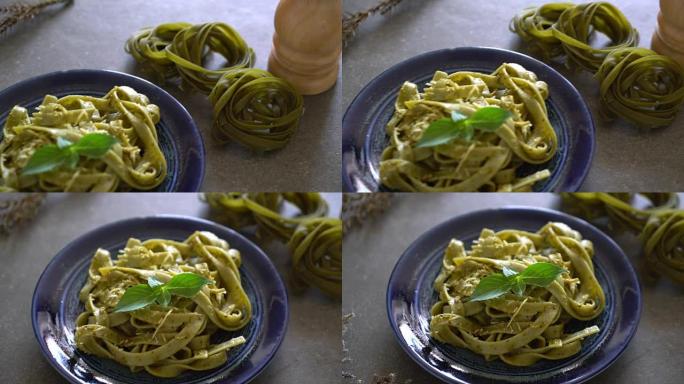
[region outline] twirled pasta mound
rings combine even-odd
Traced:
[[[150,103],[147,97],[126,86],[116,86],[102,97],[71,95],[60,98],[48,95],[32,115],[24,108],[16,105],[10,113],[4,127],[4,136],[0,146],[0,190],[13,191],[32,191],[39,190],[53,192],[63,191],[78,192],[102,192],[122,190],[149,190],[159,186],[167,175],[167,162],[159,147],[156,126],[160,119],[159,107]],[[62,168],[36,175],[21,175],[22,171],[37,148],[56,143],[58,136],[73,142],[90,133],[106,133],[119,141],[100,159],[81,159],[75,170]]]
[[[467,349],[484,356],[486,360],[500,359],[505,363],[516,366],[529,366],[541,359],[554,360],[566,358],[580,352],[582,339],[600,331],[597,326],[591,326],[567,335],[564,328],[572,320],[588,321],[600,315],[605,306],[604,293],[595,276],[592,259],[594,252],[592,243],[563,223],[550,222],[535,233],[511,229],[495,232],[485,228],[468,252],[461,241],[453,239],[446,249],[441,270],[433,285],[440,298],[431,309],[430,335],[441,342]],[[539,262],[553,263],[567,270],[547,287],[528,287],[522,297],[510,293],[484,301],[467,301],[482,277],[499,272],[505,267],[520,272],[530,265]]]
[[[684,284],[684,210],[678,208],[679,204],[679,199],[676,193],[639,193],[638,195],[647,200],[647,207],[637,207],[634,194],[624,193],[563,193],[563,209],[600,225],[607,224],[609,228],[616,231],[627,230],[638,235],[642,245],[644,259],[643,266],[649,274],[645,276],[655,279],[661,275],[668,277],[675,283]]]
[[[521,37],[538,54],[548,61],[563,61],[570,67],[576,66],[593,73],[600,83],[600,98],[608,118],[617,115],[640,127],[653,128],[670,125],[684,104],[684,69],[675,60],[645,48],[637,48],[639,41],[639,33],[620,10],[609,2],[590,2],[585,4],[551,3],[525,9],[511,20],[510,29]],[[598,32],[605,34],[610,40],[610,46],[595,47],[591,45],[591,39]]]
[[[225,72],[209,95],[214,111],[213,135],[220,142],[236,141],[255,150],[268,151],[283,148],[295,133],[299,124],[299,120],[303,113],[303,98],[290,83],[262,69],[235,69]]]
[[[341,298],[342,292],[342,219],[324,216],[328,213],[328,205],[319,193],[237,193],[206,193],[203,198],[211,207],[218,220],[233,228],[241,229],[256,225],[258,238],[274,238],[287,243],[292,259],[292,270],[290,276],[290,284],[299,291],[313,285],[332,297]],[[285,202],[292,204],[299,210],[298,216],[286,217],[281,214]]]
[[[680,65],[670,57],[660,55],[651,50],[643,48],[624,48],[612,51],[606,58],[596,73],[596,78],[601,82],[600,95],[602,103],[611,115],[621,116],[627,120],[639,126],[646,128],[656,128],[672,124],[684,103],[684,71]]]
[[[133,56],[135,60],[157,73],[161,80],[166,80],[180,76],[185,83],[204,93],[209,93],[223,73],[232,69],[252,67],[255,61],[255,54],[239,33],[230,26],[223,23],[207,23],[194,25],[187,23],[180,22],[162,24],[153,28],[143,28],[128,39],[125,45],[125,50]],[[226,60],[225,66],[217,69],[210,69],[205,62],[210,52],[216,52]]]
[[[110,359],[127,366],[134,372],[144,370],[157,377],[174,377],[188,370],[211,370],[226,363],[228,350],[246,342],[242,336],[217,344],[211,344],[210,338],[219,330],[232,331],[238,330],[248,325],[252,315],[251,304],[241,284],[240,272],[241,256],[238,250],[230,248],[228,243],[209,232],[195,232],[183,242],[158,239],[142,241],[131,238],[116,260],[112,261],[108,251],[101,249],[96,251],[89,269],[89,277],[79,296],[86,310],[78,316],[75,338],[77,348],[83,352]],[[162,282],[168,282],[175,274],[190,272],[213,280],[213,284],[205,286],[191,299],[174,296],[169,307],[154,305],[131,312],[112,312],[128,287],[146,283],[151,276]]]
[[[684,285],[684,210],[670,210],[657,213],[650,217],[640,235],[647,264],[650,269],[658,274],[666,276],[675,282]]]
[[[522,164],[542,164],[552,159],[557,150],[557,136],[549,121],[545,101],[548,97],[549,91],[546,83],[538,80],[536,75],[517,64],[505,63],[492,74],[469,72],[457,72],[450,74],[438,71],[421,94],[415,84],[407,82],[402,86],[395,104],[395,113],[386,127],[390,142],[383,152],[380,164],[380,179],[384,186],[401,191],[440,192],[471,191],[530,191],[535,183],[550,176],[550,171],[546,169],[521,177],[516,173]],[[454,111],[469,117],[478,109],[487,106],[497,106],[512,112],[513,116],[494,133],[477,131],[472,141],[460,139],[431,148],[416,148],[416,144],[432,122],[449,116]]]
[[[133,56],[136,61],[149,69],[158,75],[160,81],[166,80],[179,76],[174,62],[170,60],[166,51],[167,47],[171,45],[176,35],[181,31],[192,26],[192,24],[183,22],[176,23],[166,23],[153,27],[144,28],[138,31],[125,42],[125,51]]]

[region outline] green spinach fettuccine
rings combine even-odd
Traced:
[[[553,158],[557,150],[557,136],[549,120],[545,102],[549,94],[548,86],[532,72],[517,64],[505,63],[492,74],[461,71],[450,74],[438,71],[421,94],[415,84],[407,82],[402,86],[396,100],[394,114],[386,128],[390,143],[383,152],[380,164],[380,177],[382,184],[394,190],[426,192],[490,191],[530,191],[537,182],[550,177],[550,170],[544,169],[524,175],[519,175],[519,168],[525,164],[544,164]],[[449,116],[454,112],[469,117],[482,107],[498,107],[511,112],[513,116],[494,132],[477,132],[471,140],[462,139],[429,148],[420,148],[417,144],[431,123]]]
[[[653,128],[671,125],[684,103],[684,70],[679,63],[668,57],[644,48],[638,48],[639,34],[620,10],[609,2],[591,2],[577,5],[570,3],[551,3],[525,9],[512,19],[510,29],[521,37],[534,51],[548,61],[564,61],[569,67],[578,67],[593,73],[600,84],[600,99],[604,108],[604,114],[609,117],[618,116],[642,128]],[[594,47],[590,41],[598,32],[608,37],[610,44],[604,47]]]
[[[461,240],[453,239],[445,250],[441,271],[434,282],[434,288],[440,297],[431,309],[430,335],[439,341],[480,354],[488,361],[499,359],[512,366],[530,366],[541,360],[559,360],[578,354],[582,347],[582,340],[601,331],[596,325],[587,326],[574,332],[568,332],[568,323],[573,320],[584,322],[597,318],[605,309],[605,294],[594,273],[594,250],[591,242],[582,238],[581,234],[562,223],[550,222],[535,233],[510,228],[496,232],[485,228],[468,251]],[[485,276],[508,271],[519,272],[532,265],[543,262],[553,264],[566,270],[546,287],[527,287],[521,295],[510,293],[483,301],[469,300],[478,284]]]
[[[326,217],[328,206],[319,193],[208,193],[203,196],[218,220],[233,228],[242,229],[247,227],[256,226],[258,238],[273,238],[286,243],[291,255],[292,267],[290,278],[291,285],[298,290],[302,290],[309,286],[313,286],[333,297],[340,298],[342,285],[342,222],[340,218]],[[286,202],[291,204],[299,210],[298,216],[290,217],[282,215],[281,211]]]
[[[3,139],[0,143],[0,190],[10,191],[89,192],[99,192],[154,189],[162,183],[167,174],[167,162],[159,146],[156,125],[160,119],[159,107],[149,102],[147,97],[126,86],[117,86],[103,97],[71,95],[60,98],[48,95],[33,114],[21,106],[15,106],[9,114],[3,130]],[[57,143],[60,138],[74,143],[84,136],[93,133],[102,133],[114,137],[117,142],[102,158],[82,159],[74,170],[64,167],[36,175],[23,175],[22,171],[38,148]]]
[[[82,352],[113,360],[128,367],[134,372],[146,371],[154,376],[168,378],[177,376],[186,371],[204,371],[217,368],[226,364],[228,351],[247,342],[243,336],[233,337],[221,342],[216,341],[219,331],[235,331],[244,328],[252,319],[252,305],[242,286],[239,269],[242,261],[240,252],[210,232],[195,232],[185,240],[150,239],[141,241],[132,237],[114,261],[105,249],[98,249],[92,259],[88,273],[88,279],[78,296],[85,308],[76,320],[75,341],[77,348]],[[114,310],[128,288],[147,283],[151,277],[163,284],[181,273],[192,273],[211,280],[211,284],[204,286],[192,299],[174,295],[167,306],[156,304],[129,312],[119,312]]]

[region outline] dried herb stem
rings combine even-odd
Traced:
[[[366,20],[369,16],[377,14],[383,15],[389,12],[403,0],[381,0],[374,6],[366,10],[346,15],[343,19],[343,41],[346,46],[348,42],[355,34],[357,29],[362,22]]]
[[[70,5],[74,0],[45,0],[34,4],[15,3],[4,6],[0,6],[0,36],[1,36],[10,30],[14,26],[23,21],[27,21],[34,18],[46,8],[50,6],[59,4]]]

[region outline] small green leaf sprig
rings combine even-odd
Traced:
[[[127,289],[115,307],[114,312],[128,312],[143,308],[156,302],[159,305],[166,307],[170,304],[172,295],[188,298],[193,298],[200,290],[204,285],[213,284],[213,281],[202,276],[192,273],[181,273],[174,276],[166,283],[162,283],[153,276],[149,277],[146,284],[141,284],[133,286]]]
[[[476,129],[481,131],[490,132],[495,132],[513,114],[509,111],[498,107],[483,107],[476,111],[469,117],[455,111],[452,112],[450,118],[445,118],[434,121],[429,125],[416,145],[417,148],[432,147],[439,145],[448,143],[456,139],[462,139],[468,141],[472,141]]]
[[[22,175],[34,175],[49,172],[66,164],[71,169],[75,169],[82,155],[88,158],[101,158],[110,150],[112,146],[118,142],[115,137],[102,133],[91,133],[83,136],[76,142],[72,142],[60,136],[57,139],[57,143],[43,146],[37,149],[32,155],[27,164],[22,170]]]
[[[506,266],[503,267],[502,273],[498,273],[486,276],[481,279],[474,292],[468,299],[468,301],[484,301],[496,298],[505,294],[511,291],[519,296],[523,296],[527,285],[542,287],[546,287],[552,283],[561,274],[567,271],[556,264],[541,262],[530,265],[526,269],[519,273]]]

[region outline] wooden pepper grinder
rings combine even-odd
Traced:
[[[341,32],[342,28],[342,13],[341,0],[281,0],[276,10],[275,17],[275,31],[273,39],[273,45],[269,59],[268,68],[271,73],[287,80],[303,95],[312,95],[321,93],[331,88],[337,80],[342,48]]]
[[[684,68],[684,0],[660,0],[660,11],[658,15],[658,25],[652,39],[652,49],[660,54],[668,56],[680,63]]]

